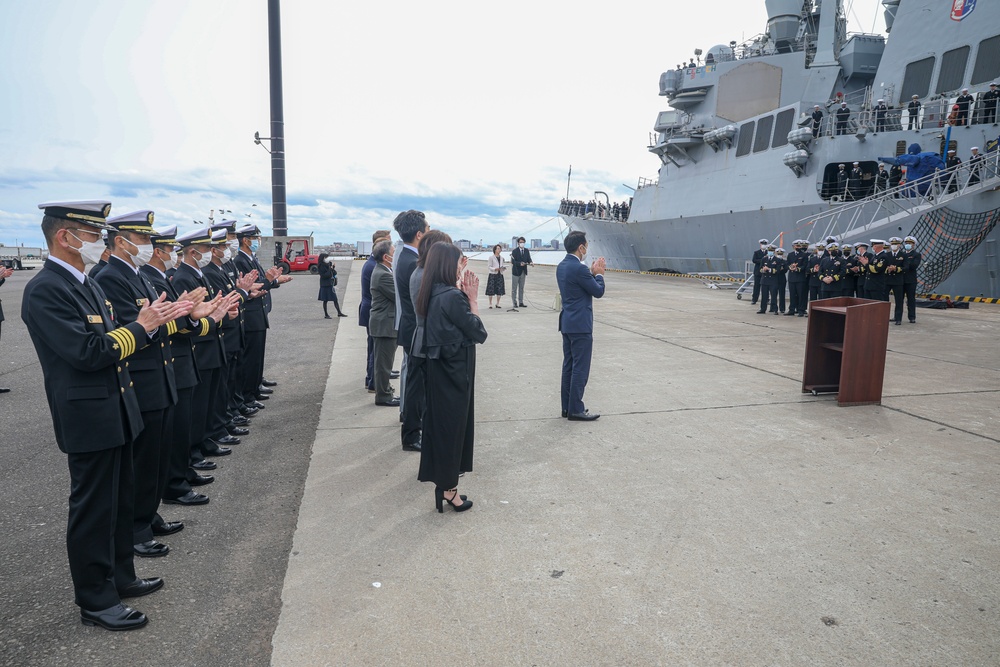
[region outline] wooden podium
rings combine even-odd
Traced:
[[[882,392],[890,313],[890,302],[846,297],[835,297],[810,302],[802,387],[802,393],[837,393],[839,406],[880,404]]]

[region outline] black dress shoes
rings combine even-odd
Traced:
[[[126,631],[141,628],[148,623],[147,617],[142,613],[123,604],[119,604],[103,610],[93,611],[86,610],[81,608],[81,622],[87,626],[99,626],[112,631]]]
[[[250,432],[248,428],[237,426],[227,426],[227,432],[232,436],[244,436],[249,435]]]
[[[518,306],[520,308],[527,308],[526,304],[522,303],[519,303]]]
[[[248,418],[242,415],[237,415],[231,420],[231,424],[237,427],[247,426],[251,422]]]
[[[237,445],[241,443],[241,440],[237,437],[228,434],[220,438],[209,439],[214,443],[218,445]]]
[[[246,408],[254,409],[257,411],[263,410],[266,406],[258,401],[251,401],[245,404]]]
[[[134,554],[140,557],[149,558],[162,557],[168,555],[170,550],[168,545],[160,543],[154,540],[148,541],[134,545]]]
[[[566,410],[562,410],[561,413],[561,417],[564,418],[568,418],[568,411]]]
[[[600,414],[596,413],[590,413],[588,409],[582,413],[572,414],[568,414],[568,420],[573,421],[594,421],[600,418]]]
[[[166,504],[173,504],[189,506],[208,504],[210,499],[204,495],[190,490],[187,494],[175,499],[169,499],[165,498],[161,501]]]
[[[123,590],[118,593],[121,599],[140,597],[150,594],[162,588],[164,584],[164,580],[160,576],[147,579],[138,579]]]
[[[233,451],[227,447],[218,447],[218,446],[210,450],[204,452],[206,456],[218,457],[230,455]]]
[[[262,379],[262,380],[261,384],[266,387],[274,387],[278,385],[278,382],[266,379]]]
[[[418,452],[422,450],[422,444],[420,440],[418,440],[412,443],[402,443],[402,451],[418,451]]]
[[[213,483],[215,480],[214,476],[210,475],[195,475],[192,479],[188,479],[188,483],[192,486],[198,486],[207,485]]]
[[[239,409],[240,415],[246,417],[251,417],[257,414],[258,410],[255,408],[251,408],[246,405],[242,405]]]
[[[213,470],[217,468],[217,463],[203,459],[193,463],[189,466],[195,470]]]
[[[0,393],[8,393],[10,392],[10,388],[0,387]]]
[[[388,401],[384,401],[382,402],[376,401],[375,405],[379,406],[390,407],[399,407],[400,402],[398,397],[394,397]]]
[[[260,385],[257,390],[257,394],[260,394],[269,395],[273,393],[273,390],[262,385]]]
[[[164,522],[161,524],[154,524],[152,527],[153,536],[167,536],[181,531],[184,527],[183,522],[177,521],[175,522]]]
[[[259,393],[255,395],[255,400],[259,402],[269,400],[270,396],[270,395]]]
[[[400,372],[393,369],[390,373],[390,379],[398,379],[400,376]]]

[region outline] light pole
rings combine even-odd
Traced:
[[[269,56],[269,64],[271,137],[260,137],[259,132],[255,132],[254,139],[255,143],[263,146],[262,141],[270,141],[270,149],[266,148],[271,158],[272,206],[272,233],[275,238],[274,259],[275,266],[282,255],[281,243],[278,238],[287,236],[286,184],[282,81],[280,25],[280,0],[268,0]]]

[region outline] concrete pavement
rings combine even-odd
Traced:
[[[304,665],[992,665],[1000,663],[1000,549],[998,544],[1000,359],[1000,307],[974,304],[969,311],[918,311],[918,324],[890,328],[883,406],[839,408],[834,397],[800,394],[806,319],[763,315],[725,290],[707,290],[699,281],[609,273],[607,295],[596,304],[595,357],[585,404],[604,416],[592,424],[559,419],[560,336],[556,330],[554,267],[535,267],[527,280],[529,308],[516,313],[481,308],[490,337],[478,350],[476,470],[461,479],[460,490],[476,502],[467,514],[435,513],[432,486],[415,481],[419,454],[400,451],[397,411],[376,406],[363,386],[364,330],[345,326],[338,332],[283,589],[281,614],[273,639],[273,666]],[[357,308],[357,270],[345,288],[348,313]]]

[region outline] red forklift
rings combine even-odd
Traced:
[[[311,237],[288,237],[282,259],[277,264],[281,269],[283,274],[306,271],[312,274],[318,274],[318,254],[312,253]]]

